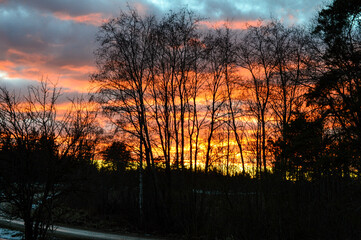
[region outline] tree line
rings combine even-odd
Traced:
[[[149,169],[161,163],[168,172],[171,168],[207,171],[224,165],[224,172],[228,173],[232,162],[237,164],[244,175],[247,166],[253,166],[253,174],[260,176],[272,169],[288,179],[317,178],[325,174],[336,174],[347,176],[357,173],[359,168],[360,110],[360,84],[358,70],[360,26],[359,21],[359,9],[354,10],[352,5],[343,6],[337,1],[321,11],[311,30],[304,27],[286,26],[277,20],[260,21],[258,26],[251,26],[244,30],[233,30],[227,25],[214,29],[203,29],[201,23],[202,19],[186,9],[168,13],[160,19],[155,16],[142,16],[132,9],[102,25],[97,37],[99,47],[95,53],[98,71],[91,77],[97,91],[93,98],[101,105],[104,112],[124,136],[137,142],[134,149]]]
[[[83,181],[84,175],[80,173],[81,167],[89,165],[94,159],[96,148],[101,130],[96,124],[94,111],[81,99],[74,99],[71,103],[71,108],[59,114],[59,99],[61,95],[61,90],[44,79],[38,86],[29,86],[26,93],[22,95],[14,91],[10,91],[4,87],[0,87],[0,160],[0,192],[1,214],[7,218],[21,218],[24,222],[26,239],[44,239],[48,230],[52,226],[54,209],[64,198],[64,194],[73,191],[78,182]]]

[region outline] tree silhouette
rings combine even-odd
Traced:
[[[57,115],[57,102],[61,92],[56,87],[50,88],[48,82],[44,81],[38,87],[30,86],[26,95],[10,92],[5,88],[0,88],[0,192],[1,214],[9,218],[23,219],[25,227],[25,240],[31,240],[44,239],[53,222],[53,214],[55,209],[61,202],[65,193],[71,190],[75,184],[72,171],[79,156],[85,156],[81,153],[89,152],[84,146],[88,147],[91,141],[90,137],[96,128],[94,124],[95,116],[89,113],[84,114],[84,110],[74,112],[70,110],[62,116]]]
[[[322,119],[310,120],[304,114],[300,113],[296,118],[285,125],[284,133],[274,144],[275,158],[275,170],[281,172],[282,176],[286,176],[290,179],[296,180],[307,179],[307,175],[312,176],[319,175],[320,165],[323,158],[325,149],[324,132]]]
[[[322,74],[314,76],[315,88],[309,93],[310,102],[322,107],[332,126],[331,128],[339,144],[351,146],[351,153],[349,161],[350,165],[360,170],[361,150],[359,146],[361,146],[361,76],[360,72],[361,48],[361,24],[360,20],[361,12],[361,5],[359,1],[343,1],[335,0],[332,4],[320,11],[315,29],[314,34],[320,38],[323,44],[320,49],[320,54],[323,61],[323,70]],[[348,171],[346,166],[346,176]]]
[[[126,146],[123,142],[115,141],[103,151],[102,152],[103,157],[106,163],[110,164],[111,169],[119,173],[119,172],[123,172],[129,165],[131,158],[130,152],[127,150]]]

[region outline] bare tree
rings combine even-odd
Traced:
[[[155,195],[160,199],[155,203],[162,205],[162,194],[159,190],[157,178],[155,171],[155,159],[153,151],[154,136],[152,134],[151,110],[153,103],[151,100],[152,88],[154,81],[156,70],[155,68],[157,59],[157,40],[156,36],[157,28],[157,22],[154,16],[147,16],[143,17],[138,14],[136,10],[131,9],[127,12],[121,12],[118,18],[112,19],[102,25],[98,35],[97,40],[100,45],[95,53],[98,71],[91,77],[97,91],[93,98],[103,107],[103,112],[108,118],[117,128],[117,130],[135,137],[139,142],[139,202],[139,207],[141,218],[143,214],[143,174],[142,172],[144,156],[147,168],[152,173]]]
[[[95,99],[102,104],[104,112],[115,125],[122,131],[137,137],[144,147],[147,166],[154,166],[154,159],[152,149],[152,143],[149,131],[148,114],[148,105],[146,101],[147,90],[153,78],[153,65],[155,57],[153,53],[153,31],[155,27],[155,18],[151,16],[143,18],[134,10],[129,10],[129,13],[122,12],[118,18],[112,19],[103,25],[97,37],[97,40],[100,46],[95,53],[98,69],[97,73],[92,75],[92,80],[95,85],[98,94]]]
[[[275,60],[272,54],[274,47],[267,37],[271,32],[271,25],[262,25],[258,27],[249,27],[240,42],[239,49],[238,62],[239,66],[247,70],[250,74],[249,81],[249,96],[253,99],[250,103],[250,109],[257,121],[257,128],[260,132],[257,131],[257,159],[262,157],[263,167],[263,171],[267,173],[267,153],[266,149],[267,137],[267,120],[269,117],[269,109],[272,83],[275,67]],[[261,151],[258,153],[258,148]]]
[[[62,197],[72,186],[70,182],[72,162],[81,156],[85,157],[84,153],[88,151],[91,141],[88,137],[91,131],[96,129],[93,124],[95,116],[85,119],[80,117],[70,111],[62,116],[57,113],[57,102],[61,91],[55,87],[50,88],[47,82],[41,82],[39,87],[32,86],[28,88],[28,92],[23,96],[15,92],[11,92],[4,88],[0,88],[0,154],[1,158],[0,163],[0,188],[2,192],[0,198],[2,214],[9,218],[19,218],[23,220],[25,225],[25,240],[44,239],[53,222],[53,216],[54,208],[60,204]]]
[[[221,120],[224,115],[223,109],[226,101],[225,86],[225,75],[226,62],[224,58],[222,44],[224,39],[223,38],[221,30],[218,29],[211,33],[205,38],[204,42],[206,46],[206,51],[207,67],[206,69],[207,79],[205,83],[206,87],[207,95],[210,95],[210,99],[208,99],[208,112],[210,120],[209,121],[209,125],[207,137],[207,141],[205,165],[205,172],[207,172],[211,163],[211,156],[213,133],[224,123]]]
[[[224,65],[224,74],[226,89],[228,116],[229,119],[227,123],[232,130],[239,150],[241,161],[243,175],[245,172],[245,165],[243,149],[242,142],[242,137],[244,128],[242,123],[238,120],[242,115],[242,100],[243,94],[240,92],[241,88],[241,82],[242,80],[238,73],[239,69],[238,69],[236,60],[237,48],[237,35],[233,34],[229,28],[225,25],[221,38],[223,38],[220,43],[222,48]],[[228,164],[229,153],[227,153],[227,166]],[[229,148],[229,135],[228,137],[228,150]],[[228,167],[227,172],[228,174]]]
[[[275,66],[273,79],[272,94],[270,101],[271,106],[274,114],[276,131],[282,140],[286,134],[285,129],[295,117],[297,112],[300,112],[304,106],[304,99],[303,97],[307,90],[307,88],[303,86],[306,66],[304,63],[308,57],[307,46],[309,42],[308,37],[303,29],[292,27],[286,27],[276,21],[269,23],[270,29],[270,34],[266,37],[273,47],[270,50],[275,61]],[[281,162],[277,163],[277,167],[284,175],[287,159],[285,155]]]
[[[199,95],[204,91],[205,77],[206,76],[204,73],[206,63],[204,56],[204,48],[202,44],[201,39],[192,39],[190,45],[191,43],[191,54],[193,54],[193,60],[191,67],[191,72],[189,75],[189,79],[187,87],[186,96],[186,104],[188,124],[189,150],[189,158],[190,168],[192,171],[194,163],[194,170],[197,171],[197,165],[199,146],[200,132],[203,125],[205,123],[206,115],[202,117],[200,113],[202,110],[198,103]],[[195,144],[194,148],[195,148],[193,153],[193,143]]]
[[[163,18],[159,25],[158,38],[161,43],[158,50],[159,54],[159,76],[162,88],[160,88],[160,95],[163,95],[163,104],[165,126],[171,134],[175,144],[175,157],[174,162],[177,168],[181,167],[183,169],[185,166],[185,147],[186,123],[185,116],[190,96],[189,92],[192,84],[190,83],[195,76],[192,72],[197,64],[199,57],[194,54],[196,44],[199,34],[197,30],[199,19],[191,12],[186,9],[182,9],[177,12],[171,12]],[[167,141],[171,140],[168,136]],[[169,130],[171,126],[172,131]]]

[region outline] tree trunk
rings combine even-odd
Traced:
[[[262,157],[264,169],[264,173],[267,174],[267,170],[266,157],[266,130],[265,121],[264,110],[262,110],[261,117],[262,133]]]
[[[140,148],[139,163],[139,224],[141,229],[143,229],[144,220],[143,209],[143,147],[142,140],[140,140],[140,145],[139,150]]]

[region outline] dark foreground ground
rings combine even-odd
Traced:
[[[76,228],[59,226],[54,226],[54,230],[50,233],[52,240],[82,240],[84,239],[101,240],[156,240],[156,238],[152,238],[145,236],[140,236],[133,234],[133,236],[102,232]],[[4,239],[7,240],[21,240],[23,236],[22,230],[24,225],[22,221],[14,220],[8,220],[0,218],[0,226],[3,226],[0,229],[0,240]]]
[[[139,213],[139,186],[138,171],[111,175],[98,173],[98,178],[92,178],[88,185],[84,185],[81,193],[74,193],[59,211],[58,223],[73,226],[127,234],[132,233],[149,234],[170,239],[358,239],[361,234],[361,181],[353,178],[341,178],[330,176],[312,181],[301,180],[295,181],[285,181],[276,176],[270,175],[263,179],[255,179],[248,176],[237,176],[229,177],[213,172],[207,174],[175,171],[168,174],[161,170],[156,173],[144,173],[144,194],[143,217]]]
[[[97,172],[90,176],[88,181],[79,186],[79,191],[72,192],[55,211],[56,225],[116,235],[116,239],[133,239],[145,239],[152,236],[163,239],[229,239],[288,239],[360,239],[361,233],[361,181],[354,178],[341,178],[330,176],[311,181],[302,180],[294,181],[281,180],[276,176],[271,175],[261,179],[255,179],[248,176],[238,176],[228,177],[218,173],[196,174],[189,172],[173,172],[169,175],[160,169],[156,174],[156,180],[153,172],[144,174],[144,190],[143,215],[139,215],[139,173],[130,171],[120,174],[113,174]],[[79,236],[65,234],[59,237],[80,239]],[[92,239],[85,236],[83,239]]]

